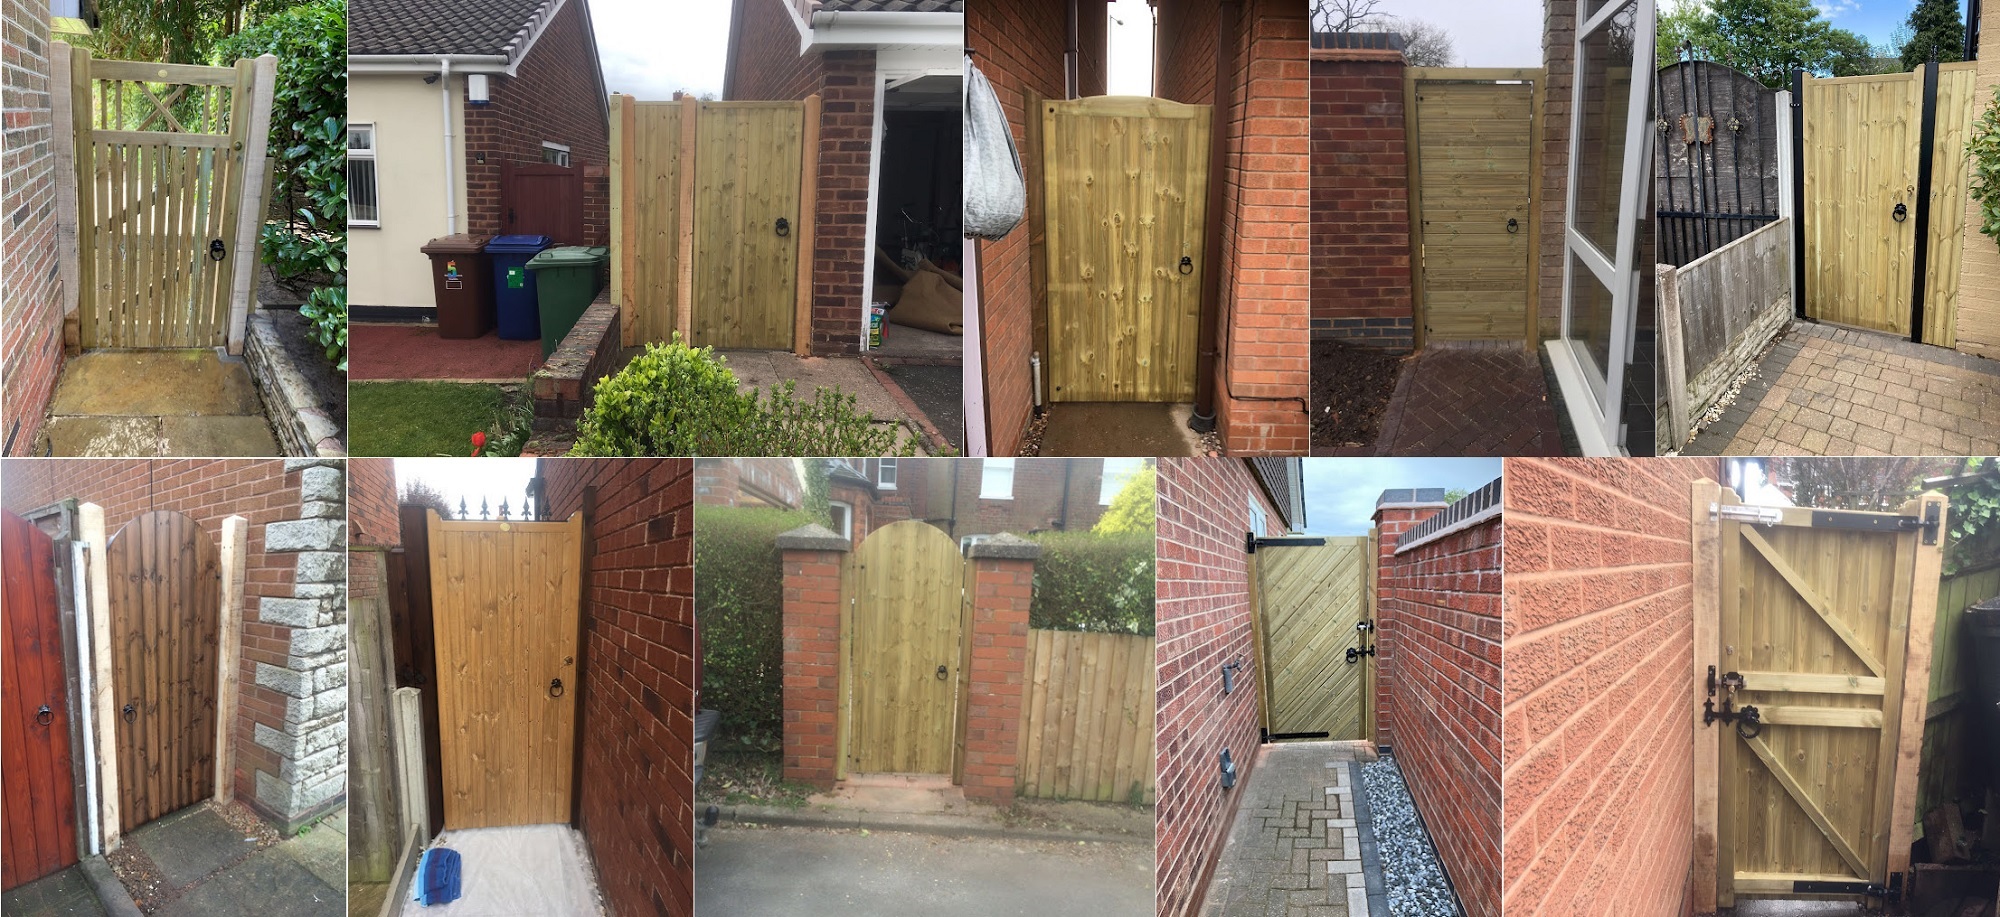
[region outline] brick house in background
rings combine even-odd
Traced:
[[[1222,193],[1220,211],[1208,214],[1208,232],[1220,234],[1219,299],[1203,306],[1204,321],[1218,330],[1212,372],[1198,387],[1212,390],[1212,409],[1225,444],[1231,453],[1303,454],[1307,449],[1308,270],[1307,4],[1280,0],[1156,0],[1154,95],[1186,104],[1221,105],[1215,116],[1227,151],[1209,168]],[[967,23],[967,43],[1000,100],[1027,172],[1031,197],[1040,184],[1040,150],[1027,147],[1027,117],[1039,117],[1036,101],[1102,95],[1106,89],[1106,7],[1103,0],[1075,0],[1075,35],[1064,28],[1072,19],[1066,0],[974,4]],[[1031,363],[1046,308],[1033,246],[1043,229],[1027,220],[1005,238],[972,245],[977,264],[973,291],[982,408],[968,420],[989,455],[1017,453],[1034,411]],[[1216,80],[1219,51],[1231,60],[1234,71]]]
[[[608,103],[587,0],[352,0],[349,7],[349,247],[355,263],[369,266],[349,277],[350,310],[357,320],[429,321],[436,315],[431,265],[419,249],[431,239],[460,232],[480,236],[520,233],[551,235],[558,244],[605,245],[609,237]]]
[[[868,305],[877,300],[874,266],[877,246],[896,253],[906,209],[955,260],[960,212],[959,125],[965,0],[732,0],[724,101],[790,101],[821,95],[816,212],[812,258],[811,352],[818,355],[849,354],[867,349]]]
[[[5,48],[4,89],[7,112],[0,144],[4,151],[4,223],[0,223],[0,263],[4,263],[4,298],[0,300],[0,376],[4,399],[0,406],[0,455],[24,454],[35,442],[63,362],[64,280],[69,278],[69,296],[74,296],[73,266],[68,274],[60,272],[57,227],[58,192],[51,93],[51,21],[49,0],[11,0],[0,15],[0,42]]]

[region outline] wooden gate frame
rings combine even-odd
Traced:
[[[234,798],[234,759],[232,733],[238,704],[248,520],[237,514],[222,519],[219,560],[221,577],[218,629],[216,749],[213,800],[226,804]],[[86,543],[93,676],[91,714],[97,724],[117,723],[117,706],[113,688],[113,663],[108,556],[108,533],[103,509],[95,503],[82,503],[76,508],[82,540]],[[122,840],[116,733],[100,727],[96,732],[97,747],[93,748],[98,768],[100,834],[105,853],[117,849]]]
[[[1256,548],[1263,545],[1282,546],[1288,541],[1295,545],[1325,544],[1320,536],[1261,537],[1248,532],[1245,560],[1248,605],[1251,611],[1252,683],[1256,689],[1260,740],[1267,741],[1270,734],[1270,696],[1273,690],[1273,680],[1268,661],[1260,595],[1261,574]],[[1369,622],[1379,647],[1379,580],[1381,561],[1379,527],[1371,527],[1366,535],[1363,621]],[[1372,745],[1379,744],[1377,678],[1381,658],[1366,657],[1360,686],[1361,722],[1362,737]]]
[[[1721,816],[1718,793],[1721,777],[1721,732],[1728,724],[1705,726],[1700,722],[1708,672],[1726,667],[1721,654],[1722,561],[1721,526],[1715,512],[1740,502],[1731,489],[1703,477],[1691,484],[1693,653],[1687,711],[1693,726],[1693,880],[1695,913],[1712,915],[1718,909],[1723,881],[1719,866]],[[1885,877],[1908,886],[1931,664],[1937,596],[1948,517],[1947,498],[1935,490],[1903,504],[1900,515],[1922,518],[1932,505],[1938,507],[1937,544],[1926,545],[1919,539],[1914,554],[1902,685],[1889,684],[1885,704],[1886,727],[1895,728],[1896,741],[1893,760],[1883,749],[1883,761],[1894,761],[1891,783]],[[1789,521],[1810,516],[1810,508],[1772,508]]]
[[[1462,68],[1414,67],[1404,69],[1404,108],[1411,277],[1413,300],[1413,350],[1421,350],[1425,345],[1423,267],[1422,190],[1417,110],[1419,82],[1527,82],[1532,84],[1527,225],[1523,228],[1527,241],[1527,294],[1523,309],[1523,344],[1532,351],[1539,341],[1540,210],[1543,198],[1542,181],[1546,72],[1544,68]]]
[[[637,255],[631,248],[635,236],[634,211],[638,204],[635,186],[624,175],[635,159],[636,98],[614,92],[610,96],[609,168],[610,278],[611,301],[621,312],[621,345],[629,347],[649,343],[638,339],[631,292]],[[797,229],[798,249],[794,310],[793,353],[798,356],[812,356],[811,329],[816,238],[822,98],[817,92],[798,102],[802,107],[800,212]],[[692,328],[697,130],[701,101],[693,96],[677,94],[674,104],[680,105],[678,275],[675,285],[675,327],[684,342],[692,346]]]

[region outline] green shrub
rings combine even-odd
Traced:
[[[2000,89],[1996,89],[1994,98],[1979,115],[1973,124],[1966,148],[1970,162],[1969,193],[1979,204],[1980,232],[2000,243]]]
[[[775,548],[775,536],[813,521],[805,513],[768,508],[696,506],[694,550],[697,621],[702,637],[702,706],[722,711],[723,723],[717,743],[774,752],[782,748],[783,578],[780,552]]]
[[[1155,543],[1152,531],[1102,535],[1086,532],[1043,532],[1030,537],[1043,548],[1036,565],[1029,625],[1035,628],[1145,634],[1155,633]]]
[[[316,288],[307,301],[301,305],[298,313],[307,320],[312,339],[323,348],[327,358],[341,372],[347,372],[348,309],[346,286]]]
[[[758,401],[759,419],[754,438],[741,444],[731,455],[823,456],[906,456],[915,454],[914,443],[898,435],[898,427],[876,428],[874,415],[858,411],[856,395],[826,386],[816,390],[810,401],[797,398],[793,380],[787,380],[766,390]]]

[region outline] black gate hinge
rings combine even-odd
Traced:
[[[1322,537],[1259,537],[1252,533],[1246,533],[1246,553],[1255,554],[1260,546],[1267,547],[1312,546],[1323,546],[1327,541]]]
[[[1798,880],[1793,883],[1793,894],[1845,894],[1858,895],[1890,901],[1901,900],[1903,887],[1903,873],[1890,873],[1888,884],[1882,885],[1861,881]]]
[[[1922,543],[1927,546],[1937,545],[1941,525],[1941,506],[1934,502],[1925,505],[1922,517],[1832,510],[1813,510],[1809,523],[1815,528],[1834,528],[1873,531],[1917,531],[1922,533]]]

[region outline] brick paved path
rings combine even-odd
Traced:
[[[1233,791],[1245,793],[1204,900],[1203,917],[1368,917],[1369,907],[1350,766],[1358,753],[1373,755],[1362,743],[1307,742],[1270,744],[1258,751],[1262,756],[1252,774]]]
[[[1373,451],[1378,455],[1467,456],[1562,455],[1563,447],[1554,407],[1549,397],[1538,354],[1513,343],[1431,345],[1406,363],[1385,413],[1381,434]]]
[[[1749,382],[1721,418],[1698,434],[1682,453],[1692,455],[1976,455],[2000,452],[2000,361],[1985,360],[1872,332],[1796,321],[1785,330],[1760,365],[1758,377]]]

